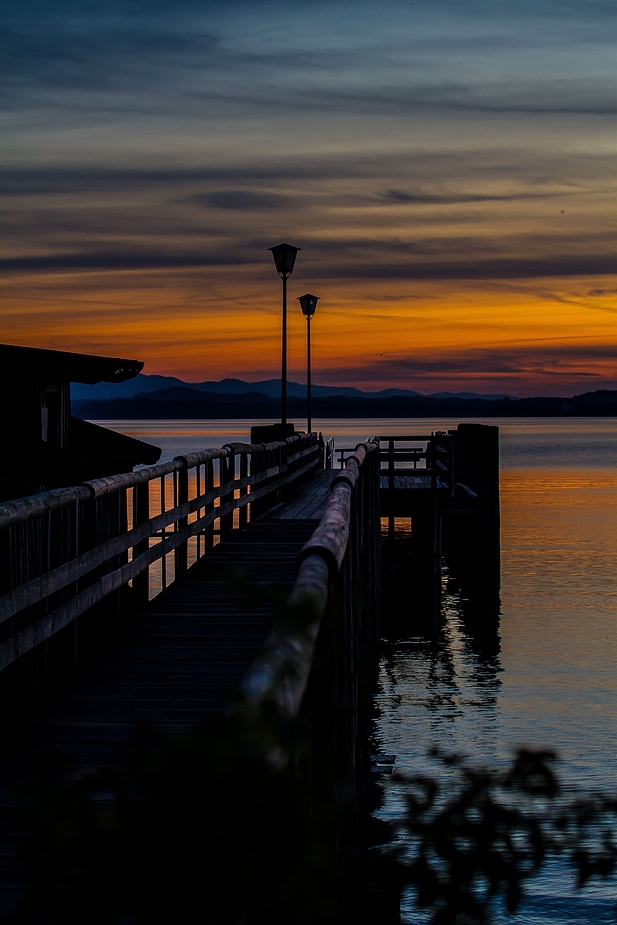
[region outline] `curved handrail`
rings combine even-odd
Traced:
[[[22,523],[34,517],[38,517],[47,512],[75,502],[89,499],[92,495],[90,488],[86,485],[54,489],[24,498],[3,502],[0,506],[0,528],[8,527],[14,524]]]
[[[275,629],[268,638],[260,655],[253,661],[241,685],[241,691],[249,702],[256,703],[272,698],[284,715],[291,719],[299,711],[309,678],[319,628],[328,603],[331,583],[341,569],[348,546],[350,532],[351,498],[363,464],[369,455],[379,450],[378,443],[368,441],[357,446],[353,455],[346,460],[343,472],[334,479],[324,513],[316,529],[299,554],[297,578],[286,606],[293,619],[287,622],[285,630]]]

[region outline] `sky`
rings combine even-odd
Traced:
[[[280,285],[268,248],[285,240],[301,249],[290,282],[289,377],[303,378],[306,326],[295,298],[309,291],[321,297],[312,326],[314,381],[325,384],[536,395],[568,395],[617,385],[617,264],[616,253],[617,23],[614,0],[330,0],[285,4],[256,0],[96,0],[6,0],[2,162],[6,240],[1,253],[3,342],[144,359],[144,372],[175,375],[191,382],[232,376],[256,381],[280,375]]]

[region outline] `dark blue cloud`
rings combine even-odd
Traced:
[[[564,193],[547,192],[539,193],[523,192],[506,195],[498,195],[463,193],[425,193],[421,192],[409,193],[402,190],[388,189],[383,194],[383,198],[397,204],[437,205],[477,203],[484,202],[506,202],[524,199],[552,198],[557,195],[564,195]]]
[[[227,189],[210,193],[196,194],[191,197],[189,201],[202,205],[224,210],[245,211],[279,210],[289,205],[290,201],[289,197],[274,193],[237,189]]]
[[[486,193],[461,193],[461,186],[470,182],[519,184],[519,190],[497,195],[497,199],[546,197],[554,193],[573,194],[590,190],[603,191],[614,178],[615,160],[612,154],[547,152],[538,153],[531,148],[487,148],[483,150],[392,152],[386,149],[375,154],[337,152],[308,156],[290,154],[283,156],[274,151],[265,156],[245,156],[234,164],[225,163],[223,158],[210,158],[208,165],[184,168],[171,165],[158,167],[52,166],[11,166],[0,170],[0,185],[5,193],[21,195],[85,193],[89,192],[116,193],[149,188],[171,192],[197,185],[219,185],[228,190],[235,184],[250,185],[337,180],[380,181],[385,175],[401,185],[374,190],[375,199],[403,202],[474,201],[475,196],[488,201],[493,195]],[[358,187],[357,197],[366,198],[368,191]],[[429,188],[430,182],[440,186],[434,191]],[[445,187],[456,183],[454,192]]]
[[[548,64],[549,57],[587,43],[590,58],[596,45],[608,44],[614,23],[614,6],[597,0],[517,2],[461,2],[435,0],[429,5],[353,0],[333,5],[310,0],[297,7],[256,0],[152,2],[100,2],[14,0],[5,7],[3,84],[11,89],[8,107],[72,108],[78,95],[98,95],[89,101],[94,110],[176,111],[195,112],[218,103],[237,109],[307,110],[406,113],[431,110],[526,113],[614,114],[614,74],[595,74],[557,73]],[[517,61],[533,50],[543,58],[536,74]],[[477,61],[471,71],[460,63]]]
[[[129,91],[141,88],[144,68],[149,66],[153,80],[157,62],[168,67],[175,63],[186,67],[202,64],[217,44],[213,35],[192,33],[187,27],[170,28],[166,22],[150,18],[136,23],[125,16],[112,22],[95,14],[75,20],[62,21],[46,18],[38,21],[20,20],[6,25],[0,38],[1,63],[0,72],[5,88],[21,89],[95,91]],[[131,87],[131,82],[139,74],[138,87]]]

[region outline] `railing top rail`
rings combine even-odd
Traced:
[[[427,435],[381,435],[373,438],[381,442],[389,442],[393,441],[400,442],[419,442],[430,441],[438,437],[445,439],[451,439],[452,435],[442,432],[438,432]]]
[[[177,458],[168,462],[149,467],[145,467],[132,472],[119,474],[86,481],[82,483],[90,488],[92,497],[98,497],[112,493],[122,488],[129,488],[164,476],[182,468],[182,462]]]
[[[74,502],[86,500],[92,497],[91,488],[86,485],[72,487],[53,489],[45,492],[19,499],[3,502],[0,506],[0,529],[40,516],[46,512],[59,508]]]
[[[217,458],[222,458],[232,455],[249,455],[271,451],[293,444],[312,435],[298,434],[290,437],[283,441],[277,441],[265,444],[235,443],[228,443],[219,448],[209,448],[176,457],[176,459],[181,460],[190,468],[210,461]]]
[[[331,569],[338,570],[343,560],[349,538],[350,496],[359,475],[359,470],[367,456],[378,449],[377,443],[367,441],[357,445],[354,454],[346,459],[344,467],[331,483],[331,490],[324,513],[315,531],[300,553],[300,559],[313,555],[320,555],[328,564]]]

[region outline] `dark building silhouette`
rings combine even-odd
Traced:
[[[0,415],[0,501],[16,498],[55,488],[78,484],[86,480],[132,470],[138,463],[153,464],[160,458],[160,448],[74,417],[70,414],[70,383],[122,382],[137,375],[144,365],[141,361],[0,344],[0,385],[2,397]]]

